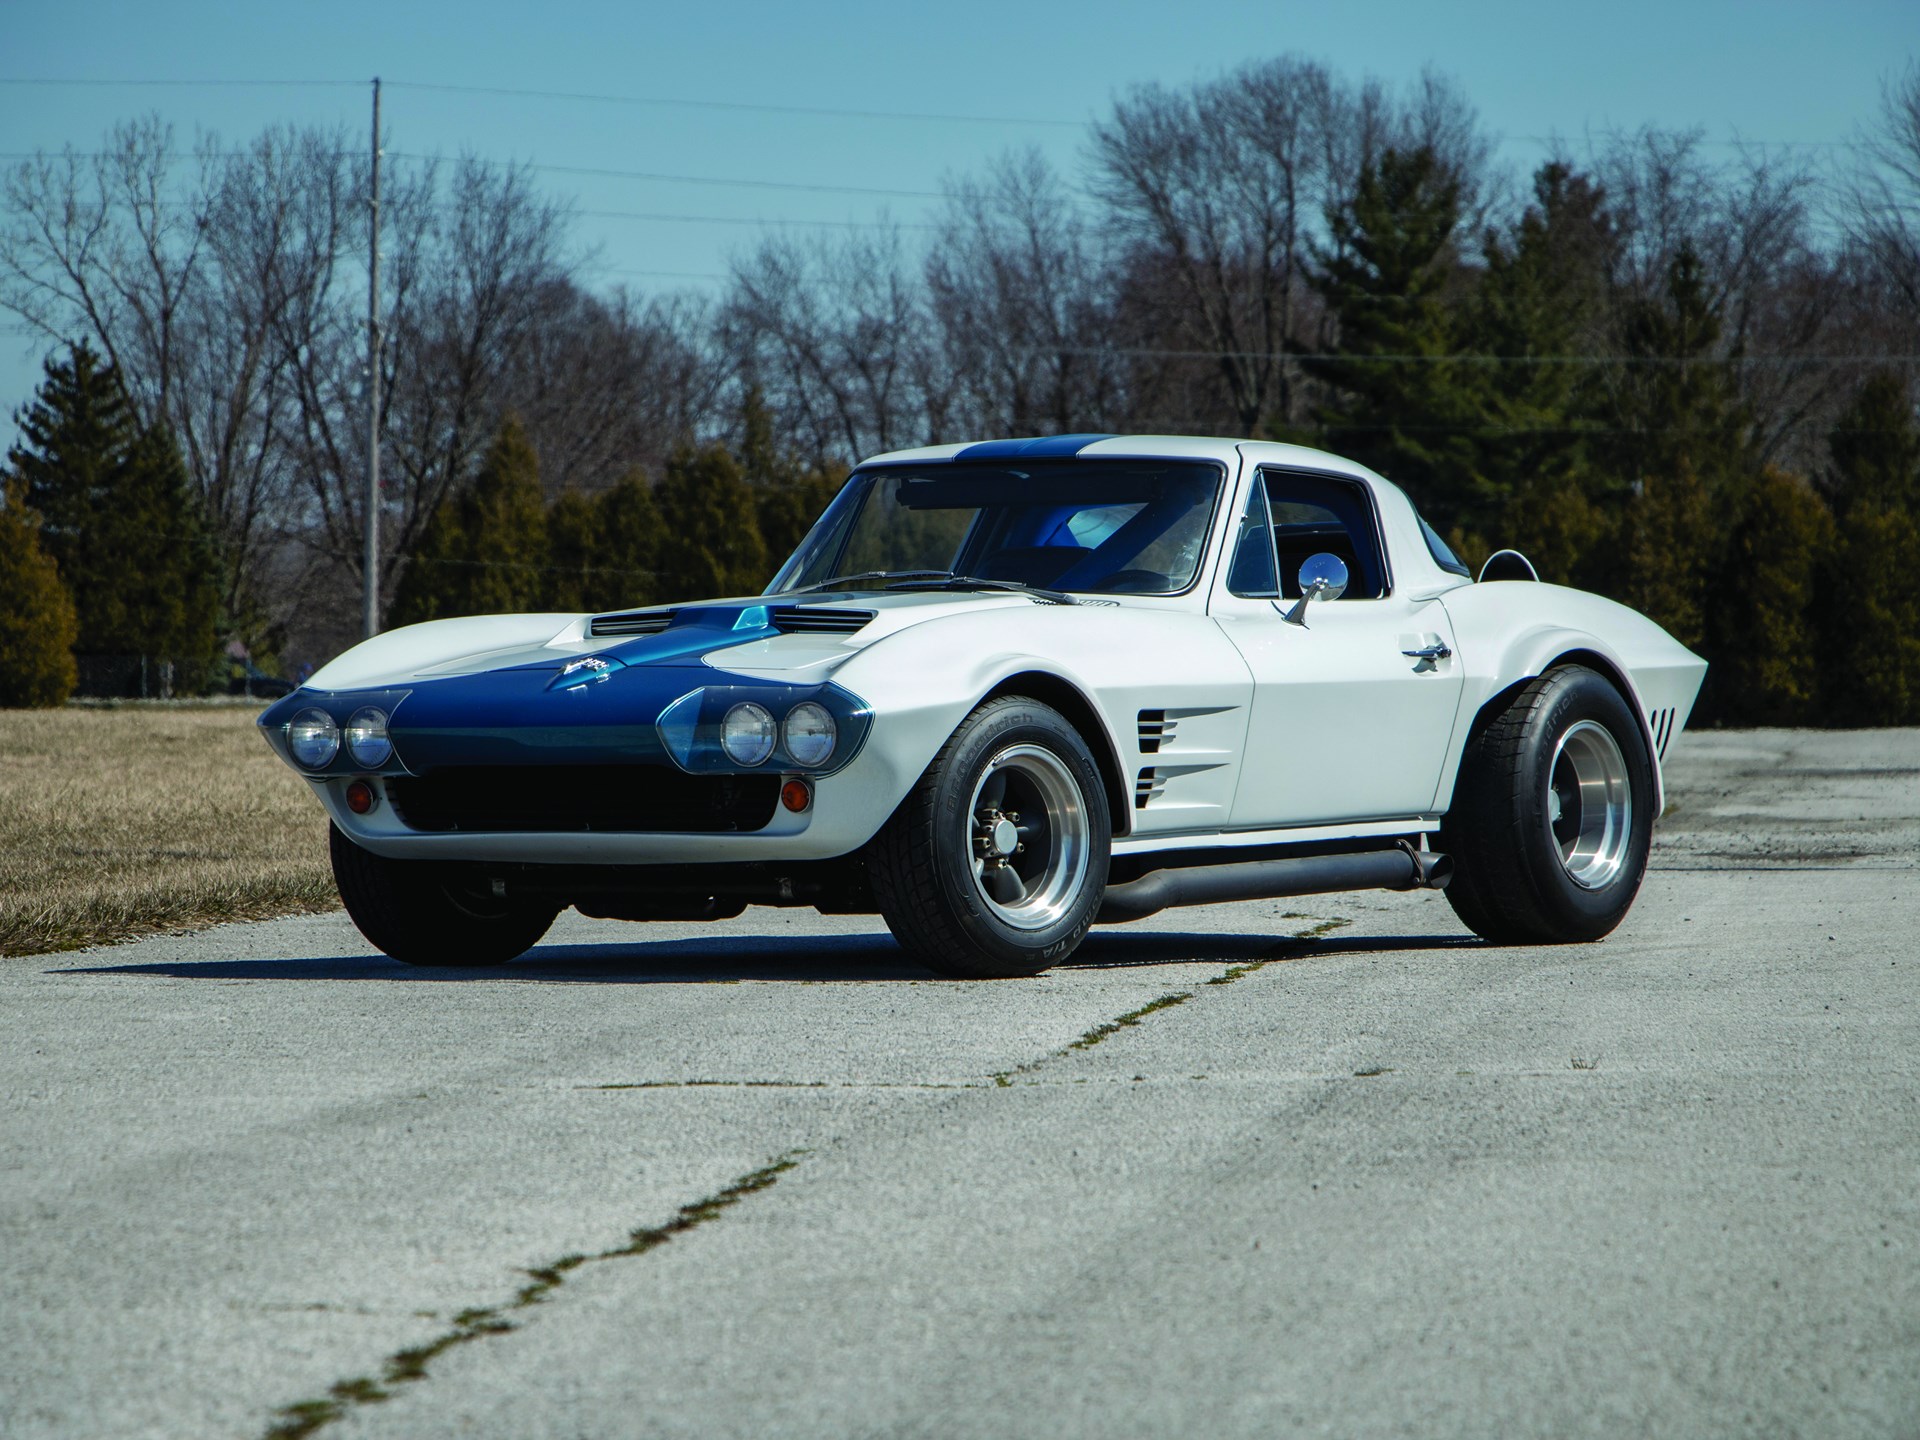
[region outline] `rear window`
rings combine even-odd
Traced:
[[[1423,517],[1417,516],[1421,530],[1431,555],[1438,565],[1444,570],[1463,577],[1471,578],[1471,571],[1454,553],[1446,542]]]

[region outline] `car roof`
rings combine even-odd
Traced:
[[[1260,461],[1362,474],[1371,474],[1351,461],[1324,451],[1297,445],[1184,435],[1129,435],[1073,434],[939,445],[887,452],[864,459],[863,465],[1080,457],[1183,458],[1210,459],[1231,464],[1242,452]]]
[[[1073,434],[940,445],[886,452],[863,460],[861,466],[1052,458],[1175,458],[1213,460],[1231,467],[1242,455],[1257,463],[1333,472],[1360,478],[1394,495],[1403,494],[1392,482],[1356,462],[1333,453],[1295,444],[1183,435],[1125,435]]]

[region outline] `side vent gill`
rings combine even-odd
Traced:
[[[1143,710],[1138,713],[1139,748],[1142,754],[1158,754],[1163,743],[1173,739],[1178,721],[1168,719],[1165,710]],[[1150,775],[1150,771],[1144,773]]]
[[[593,637],[623,637],[660,633],[670,626],[678,611],[669,609],[665,610],[633,612],[595,617],[589,624],[588,634]]]
[[[770,617],[771,626],[782,634],[850,634],[862,629],[874,619],[876,611],[796,606],[774,607]]]
[[[1650,717],[1651,732],[1655,743],[1656,757],[1662,761],[1672,736],[1677,712],[1673,707],[1652,711]]]
[[[1146,809],[1151,800],[1159,797],[1164,790],[1165,780],[1157,777],[1155,767],[1147,767],[1140,771],[1136,784],[1134,796],[1134,805],[1137,810]]]

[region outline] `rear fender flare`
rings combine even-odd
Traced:
[[[1463,715],[1472,706],[1469,723],[1456,724],[1434,809],[1442,814],[1449,808],[1467,745],[1500,713],[1524,685],[1558,665],[1581,664],[1607,678],[1622,695],[1636,719],[1649,756],[1658,755],[1646,706],[1629,668],[1612,648],[1589,633],[1557,627],[1544,627],[1515,638],[1491,675],[1469,673],[1462,699]],[[1654,810],[1656,817],[1664,811],[1665,794],[1662,767],[1656,760],[1652,767],[1655,787]]]

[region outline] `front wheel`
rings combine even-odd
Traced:
[[[1602,675],[1579,665],[1555,668],[1521,687],[1469,742],[1438,844],[1456,861],[1455,877],[1444,893],[1467,927],[1496,944],[1595,941],[1613,930],[1627,913],[1643,880],[1650,848],[1654,797],[1652,760],[1636,716],[1618,690]]]
[[[330,854],[336,883],[350,917],[366,939],[393,959],[417,966],[486,966],[504,963],[526,952],[545,935],[559,912],[552,904],[507,899],[458,868],[429,861],[394,860],[379,856],[355,844],[336,826],[330,826]]]
[[[896,940],[937,973],[958,978],[1000,978],[1035,975],[1070,955],[1090,928],[1104,892],[1110,852],[1110,824],[1104,783],[1088,745],[1067,720],[1049,706],[1025,697],[1006,697],[984,703],[963,722],[868,849],[868,866],[877,903]]]

